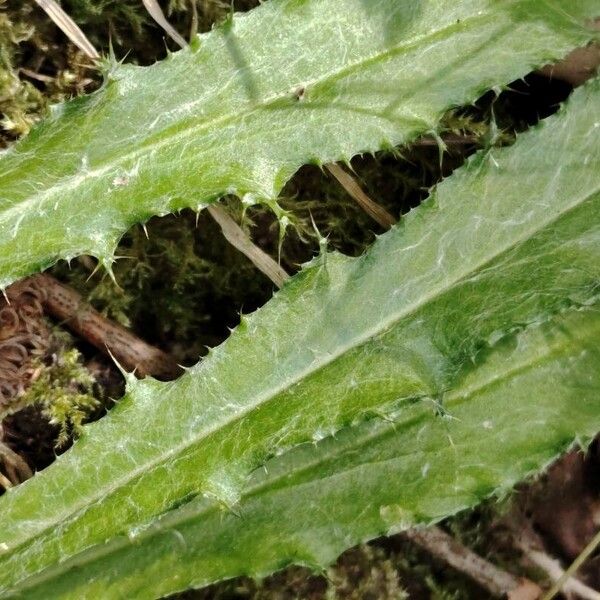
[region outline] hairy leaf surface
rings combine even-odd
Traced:
[[[444,397],[442,414],[431,397],[417,402],[388,417],[346,429],[314,445],[302,446],[268,463],[253,475],[235,512],[225,512],[216,503],[200,498],[169,512],[151,526],[96,547],[30,581],[24,595],[31,600],[54,598],[152,598],[242,574],[262,576],[293,562],[319,568],[328,566],[343,550],[360,541],[406,529],[411,526],[431,523],[481,501],[491,494],[505,493],[523,478],[545,466],[573,443],[587,444],[600,428],[600,310],[591,308],[566,314],[504,341]]]
[[[0,158],[0,288],[59,259],[84,254],[96,255],[109,267],[117,239],[134,223],[186,207],[200,207],[226,193],[239,194],[247,203],[275,198],[286,181],[302,164],[346,159],[360,151],[373,151],[398,144],[434,128],[446,108],[471,102],[484,90],[505,84],[544,63],[560,58],[575,46],[586,43],[593,35],[582,24],[598,12],[597,0],[463,0],[456,2],[426,0],[274,0],[206,35],[200,36],[191,49],[175,53],[169,60],[144,68],[124,65],[112,68],[101,91],[56,107],[51,117]]]
[[[71,556],[120,536],[134,540],[160,514],[171,512],[197,495],[215,498],[214,504],[236,506],[249,473],[271,456],[306,441],[319,439],[378,414],[402,413],[426,399],[442,402],[476,367],[484,350],[523,328],[546,321],[552,313],[595,302],[600,282],[600,169],[600,146],[597,133],[600,79],[576,91],[567,108],[520,137],[513,147],[481,152],[435,190],[431,198],[378,240],[369,253],[355,259],[333,254],[321,256],[287,284],[266,306],[243,320],[228,340],[176,382],[130,381],[128,394],[110,415],[87,428],[87,434],[47,470],[0,499],[0,549],[0,590],[18,589],[28,578],[50,566],[61,576]],[[554,427],[567,427],[570,438],[579,430],[564,423],[560,410]],[[472,476],[484,491],[490,487],[488,476]],[[493,487],[504,480],[501,471]]]

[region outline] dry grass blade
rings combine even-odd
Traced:
[[[529,561],[546,573],[548,577],[554,584],[553,589],[557,588],[556,592],[549,591],[543,600],[546,600],[551,592],[555,594],[558,592],[558,585],[563,593],[570,594],[575,594],[584,600],[600,600],[600,593],[589,587],[579,580],[572,576],[573,571],[566,572],[562,567],[557,559],[550,556],[543,551],[539,549],[542,545],[540,540],[537,535],[532,532],[529,527],[521,526],[517,530],[513,524],[509,528],[513,534],[513,539],[515,544]]]
[[[326,168],[363,210],[383,227],[387,229],[391,228],[396,222],[393,216],[388,213],[385,209],[371,199],[362,189],[353,177],[338,165],[334,163],[328,163]]]
[[[273,283],[279,287],[289,278],[289,274],[272,258],[261,249],[255,245],[236,222],[220,207],[215,205],[210,205],[207,209],[212,218],[217,222],[228,242],[250,259],[257,268],[268,277]]]
[[[78,26],[60,6],[55,0],[35,0],[38,5],[45,11],[52,20],[74,44],[90,58],[94,60],[99,59],[100,55]]]
[[[573,562],[569,568],[561,574],[555,582],[552,588],[544,595],[543,600],[551,600],[564,589],[566,590],[566,584],[574,581],[580,584],[575,588],[572,584],[569,590],[576,593],[582,598],[593,600],[600,600],[600,593],[592,590],[577,580],[573,580],[573,576],[584,563],[592,554],[600,544],[600,530],[598,532],[581,553]]]
[[[165,32],[172,39],[181,47],[183,48],[187,46],[187,42],[173,27],[167,20],[160,6],[156,0],[142,0],[147,11],[155,21]]]
[[[13,485],[9,479],[4,475],[0,472],[0,486],[1,486],[6,490],[7,490],[13,487]]]

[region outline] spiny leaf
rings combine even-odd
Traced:
[[[101,554],[111,540],[126,535],[132,541],[161,514],[172,511],[198,494],[215,498],[212,505],[236,506],[248,474],[271,456],[308,440],[318,440],[377,414],[401,414],[422,399],[431,398],[441,406],[470,372],[476,372],[482,351],[521,329],[547,320],[552,313],[596,301],[600,271],[600,170],[591,167],[600,161],[600,145],[596,134],[600,79],[575,92],[569,107],[522,136],[513,147],[481,152],[435,190],[430,199],[379,240],[365,256],[355,259],[332,254],[313,262],[287,284],[265,307],[243,320],[228,340],[175,383],[130,380],[128,394],[110,415],[87,428],[87,434],[47,470],[1,498],[0,590],[27,589],[27,579],[40,572],[49,591],[57,580],[75,576],[67,568],[85,549]],[[560,413],[552,427],[566,427],[570,437],[577,434]],[[489,475],[473,480],[487,490]]]
[[[109,266],[116,241],[133,223],[187,207],[201,207],[226,193],[238,194],[248,203],[273,200],[291,175],[304,163],[345,160],[360,151],[372,151],[402,143],[435,127],[446,108],[471,102],[484,90],[502,86],[539,65],[557,59],[595,35],[582,24],[597,13],[597,0],[504,0],[464,0],[457,2],[390,0],[274,0],[247,14],[228,21],[223,27],[198,38],[191,48],[149,68],[122,65],[108,70],[103,90],[56,107],[51,117],[0,158],[0,288],[61,258],[90,253]]]
[[[600,312],[597,307],[568,313],[506,340],[444,397],[445,418],[438,413],[433,399],[424,399],[382,419],[347,428],[315,445],[305,445],[271,461],[253,475],[235,512],[224,513],[216,503],[198,498],[170,511],[148,527],[100,544],[31,580],[22,592],[30,600],[54,598],[153,598],[242,574],[262,576],[293,563],[319,569],[328,566],[345,548],[378,535],[388,535],[415,525],[432,523],[477,503],[492,494],[504,494],[525,477],[540,470],[576,441],[586,445],[600,428],[598,398],[600,391]]]

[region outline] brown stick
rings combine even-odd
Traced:
[[[520,579],[509,573],[500,569],[461,544],[438,527],[430,527],[426,529],[413,529],[406,532],[405,536],[434,556],[440,559],[456,570],[462,572],[496,597],[506,597],[512,600],[536,600],[541,594],[541,589],[531,581],[524,579]]]
[[[43,305],[46,312],[104,353],[112,355],[127,371],[134,371],[138,377],[149,375],[166,380],[174,379],[182,373],[182,369],[171,356],[143,341],[126,328],[107,319],[85,302],[75,290],[61,283],[48,274],[37,274],[15,285],[32,285],[43,291]]]
[[[362,189],[353,177],[343,169],[337,163],[330,163],[324,166],[331,174],[366,213],[386,229],[391,228],[396,222],[393,216],[389,213],[381,206],[371,199]]]

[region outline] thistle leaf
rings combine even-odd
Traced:
[[[415,403],[387,417],[342,430],[337,436],[297,448],[271,461],[253,474],[235,511],[225,512],[210,500],[198,498],[164,515],[146,528],[118,537],[78,555],[31,580],[23,595],[32,600],[55,598],[154,598],[238,575],[264,576],[289,564],[302,564],[319,570],[327,566],[347,547],[377,536],[395,533],[416,525],[427,525],[474,505],[489,496],[506,494],[519,480],[542,469],[574,443],[588,444],[600,428],[598,397],[600,390],[600,312],[597,307],[568,313],[518,334],[515,339],[504,340],[444,398],[444,416],[440,413],[432,399]]]
[[[89,253],[110,267],[116,242],[132,224],[187,207],[200,208],[226,193],[240,195],[246,202],[273,201],[292,174],[305,162],[325,163],[403,143],[435,127],[446,108],[474,101],[485,90],[502,87],[532,68],[557,59],[596,36],[583,24],[597,13],[597,0],[505,0],[464,0],[460,2],[377,0],[273,0],[197,39],[191,48],[175,53],[169,59],[146,68],[125,65],[108,67],[104,88],[93,94],[55,107],[51,117],[34,129],[27,138],[0,156],[0,287],[62,259]]]
[[[597,135],[600,80],[596,79],[575,92],[567,108],[521,136],[512,147],[481,152],[436,188],[431,197],[357,259],[331,254],[311,262],[260,310],[244,319],[226,342],[174,383],[130,380],[126,396],[109,416],[87,427],[83,439],[45,471],[1,498],[0,591],[35,597],[36,589],[47,597],[95,597],[101,584],[104,598],[122,597],[121,585],[134,587],[124,596],[153,597],[157,590],[141,586],[135,572],[126,580],[112,551],[144,539],[146,530],[172,537],[171,546],[151,543],[131,554],[142,579],[159,560],[170,566],[166,585],[174,588],[242,573],[268,570],[291,560],[321,563],[321,558],[303,541],[304,527],[300,519],[289,545],[260,562],[261,550],[246,562],[229,547],[232,538],[220,524],[237,522],[218,507],[239,511],[249,475],[270,458],[307,441],[318,441],[339,432],[351,445],[344,452],[358,461],[364,448],[352,445],[360,424],[379,415],[393,419],[412,436],[413,415],[425,410],[432,423],[446,422],[431,414],[432,404],[441,414],[459,415],[479,377],[490,377],[483,399],[471,418],[502,423],[502,434],[479,470],[472,454],[434,448],[437,472],[447,468],[471,483],[431,489],[415,506],[394,503],[384,490],[367,500],[360,491],[307,498],[333,533],[330,550],[324,535],[322,557],[329,557],[342,546],[380,532],[381,521],[366,518],[353,529],[348,521],[325,518],[339,501],[351,511],[380,504],[387,528],[445,516],[541,467],[574,437],[590,435],[600,411],[594,411],[598,369],[597,334],[579,344],[568,335],[556,337],[561,361],[557,379],[541,379],[536,389],[510,361],[528,359],[526,336],[556,314],[596,303],[600,278],[600,148]],[[205,530],[194,548],[209,538],[214,547],[201,569],[191,574],[178,559],[177,543],[185,554],[185,535],[168,518],[197,505],[195,496],[216,512],[214,530]],[[530,458],[506,463],[525,442],[510,435],[523,432],[523,417],[542,409],[548,403],[542,427],[559,433],[548,446],[540,433],[533,439]],[[423,476],[410,454],[400,456],[387,477],[398,475],[407,489]],[[490,442],[489,427],[453,425],[449,437],[472,435],[473,448]],[[107,560],[114,569],[97,576],[96,563]],[[312,469],[310,455],[290,480]],[[499,364],[484,359],[501,344]],[[519,405],[506,411],[507,389]],[[546,360],[545,345],[539,342],[540,362]],[[580,360],[589,376],[580,379]],[[461,415],[466,424],[478,422]]]

